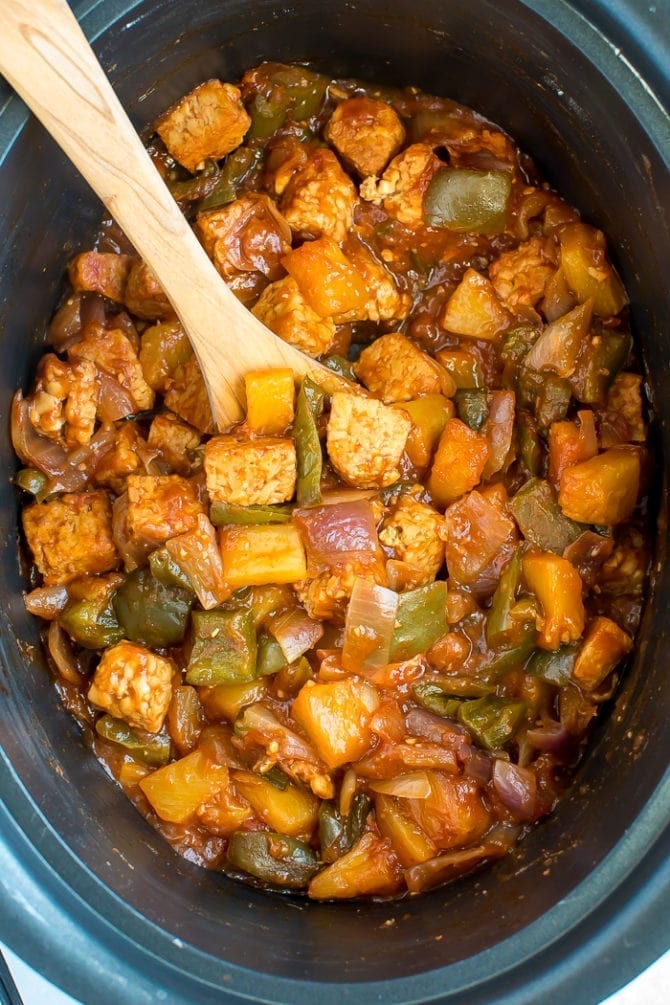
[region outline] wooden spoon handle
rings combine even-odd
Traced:
[[[278,366],[292,368],[298,376],[311,375],[329,390],[351,385],[268,331],[230,292],[205,253],[156,170],[65,0],[3,0],[0,36],[0,70],[83,175],[157,277],[190,338],[205,377],[215,421],[222,429],[241,416],[243,408],[242,376],[247,370]]]

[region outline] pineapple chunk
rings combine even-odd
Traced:
[[[598,525],[615,525],[628,519],[634,510],[638,495],[640,479],[640,456],[637,448],[624,446],[612,448],[590,459],[565,469],[561,475],[558,499],[560,507],[567,516],[576,521]]]
[[[246,799],[260,819],[272,830],[292,836],[310,835],[316,825],[318,817],[318,802],[311,792],[289,782],[283,790],[279,788],[266,778],[260,775],[245,771],[234,771],[232,777],[236,791]]]
[[[487,439],[471,429],[459,419],[451,418],[446,421],[437,449],[428,483],[428,488],[436,504],[443,507],[448,505],[473,488],[479,483],[491,451],[490,445]]]
[[[380,838],[368,831],[359,840],[352,849],[319,873],[311,880],[308,891],[309,896],[314,899],[342,899],[366,895],[388,895],[397,891],[400,885],[401,875],[401,867],[388,841]]]
[[[596,618],[589,628],[585,641],[577,656],[572,673],[573,678],[586,690],[591,691],[598,687],[602,682],[615,668],[621,659],[632,650],[633,643],[631,637],[609,618],[600,616]]]
[[[229,769],[224,765],[212,762],[201,750],[197,749],[184,757],[161,768],[140,780],[140,787],[154,810],[160,818],[170,823],[183,824],[191,820],[202,803],[212,798],[229,784]]]
[[[578,572],[567,559],[549,552],[530,552],[523,556],[523,573],[527,586],[536,596],[542,606],[542,615],[538,617],[538,644],[545,649],[555,652],[561,645],[576,641],[581,637],[585,622],[585,613],[582,598],[582,581]]]
[[[278,525],[256,525],[222,528],[219,537],[225,582],[234,590],[245,586],[292,583],[305,579],[307,575],[305,551],[299,531],[291,524]]]
[[[447,330],[461,336],[492,341],[510,324],[510,316],[500,302],[489,279],[470,267],[465,273],[461,282],[448,301],[442,319],[442,326]]]
[[[302,295],[310,307],[321,317],[336,317],[343,315],[364,313],[368,298],[368,292],[363,277],[349,260],[332,237],[325,235],[315,240],[305,242],[298,248],[293,250],[282,259],[282,264],[296,282]]]
[[[292,423],[294,418],[295,383],[292,369],[281,368],[258,371],[250,371],[245,376],[247,411],[246,425],[251,433],[269,436],[282,435]]]
[[[428,860],[437,854],[436,846],[409,815],[403,811],[400,800],[391,796],[378,794],[375,799],[376,820],[382,835],[390,841],[397,856],[403,867],[408,868]]]
[[[378,692],[373,685],[357,677],[351,677],[346,679],[316,684],[310,681],[301,689],[292,706],[292,715],[304,730],[320,756],[329,768],[335,768],[358,759],[368,750],[372,736],[370,721],[380,701]]]

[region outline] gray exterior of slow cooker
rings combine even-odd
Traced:
[[[529,837],[514,860],[421,898],[385,904],[323,905],[266,895],[200,870],[174,855],[102,774],[46,679],[37,632],[23,610],[10,447],[3,432],[0,510],[2,553],[0,670],[0,937],[46,976],[83,1002],[99,1005],[259,1001],[275,1003],[476,1003],[596,1002],[641,970],[670,945],[670,783],[667,724],[670,707],[670,676],[667,672],[669,575],[666,565],[665,493],[658,491],[659,531],[653,585],[635,663],[567,798],[556,813]],[[472,104],[506,127],[538,161],[548,178],[609,235],[632,299],[633,314],[658,418],[654,432],[660,466],[669,455],[670,305],[666,275],[670,237],[670,124],[658,98],[669,99],[661,18],[654,32],[629,3],[582,3],[590,21],[567,3],[545,0],[416,0],[275,4],[268,0],[107,2],[75,5],[123,100],[139,127],[208,74],[231,78],[262,58],[311,59],[323,70],[394,83],[409,82]],[[28,379],[43,343],[44,325],[58,298],[65,262],[93,233],[100,211],[94,199],[15,98],[3,106],[0,91],[0,413],[5,430],[11,392]]]

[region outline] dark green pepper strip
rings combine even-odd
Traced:
[[[443,581],[439,580],[418,589],[400,594],[396,620],[396,625],[391,643],[390,662],[402,662],[427,651],[440,638],[448,632],[448,626],[446,613],[447,597],[447,584]]]
[[[112,608],[111,598],[95,598],[77,600],[68,604],[58,619],[72,639],[84,648],[93,649],[101,649],[117,644],[126,636]]]
[[[292,506],[283,504],[273,505],[251,505],[247,506],[237,505],[221,502],[214,502],[210,509],[210,520],[216,526],[223,526],[233,524],[241,525],[286,523],[290,521],[292,512]]]
[[[545,480],[535,478],[528,481],[510,500],[509,507],[525,538],[541,550],[548,551],[561,555],[569,545],[575,542],[587,528],[565,516],[559,506],[555,492],[551,485]]]
[[[487,392],[482,389],[474,389],[470,390],[458,390],[454,399],[456,405],[458,416],[472,431],[478,431],[486,420],[488,416],[488,399]]]
[[[266,139],[273,135],[284,123],[287,116],[289,101],[289,94],[280,90],[275,90],[269,98],[259,93],[254,96],[249,105],[247,110],[251,118],[251,124],[246,135],[247,139]]]
[[[176,587],[194,593],[190,581],[164,546],[151,553],[149,557],[149,565],[151,573],[158,582],[167,587]]]
[[[421,707],[435,714],[452,719],[457,719],[459,708],[462,702],[461,698],[449,696],[439,684],[426,680],[417,683],[413,689],[413,697]]]
[[[147,568],[132,571],[113,597],[114,611],[127,639],[141,643],[151,648],[162,648],[177,645],[183,641],[192,604],[194,600],[193,594],[178,587],[168,587],[156,580]]]
[[[519,371],[518,388],[521,407],[532,408],[539,428],[546,429],[554,422],[563,420],[567,414],[572,396],[572,389],[569,381],[547,371],[538,372],[523,366]]]
[[[168,187],[174,199],[180,202],[190,202],[206,198],[218,184],[220,176],[220,170],[217,162],[213,160],[207,160],[203,169],[190,179],[183,181],[168,182]]]
[[[512,180],[510,172],[497,170],[485,171],[466,169],[444,168],[436,173],[430,181],[424,197],[424,216],[427,223],[435,227],[447,227],[453,230],[487,234],[501,233],[505,227]]]
[[[486,639],[489,646],[494,647],[510,641],[510,636],[517,626],[510,615],[516,601],[517,592],[521,581],[522,567],[522,551],[519,547],[505,567],[493,596],[491,607],[486,624]]]
[[[542,473],[543,450],[540,441],[539,433],[535,421],[528,412],[520,411],[517,416],[516,423],[518,436],[519,454],[522,465],[530,475],[536,477]]]
[[[229,865],[246,873],[265,883],[291,889],[304,888],[312,877],[320,868],[320,863],[315,853],[305,843],[286,835],[262,831],[249,832],[237,831],[231,836],[226,857]]]
[[[296,496],[299,507],[312,505],[321,502],[321,478],[323,463],[322,449],[318,431],[318,420],[325,406],[326,395],[322,388],[309,378],[305,376],[297,396],[295,419],[293,433],[296,445],[297,463],[297,481]]]
[[[44,490],[49,481],[48,476],[43,472],[35,468],[28,467],[20,470],[16,475],[14,479],[15,485],[24,491],[36,496],[40,495]]]
[[[632,346],[631,335],[625,332],[601,331],[597,338],[591,340],[581,354],[574,375],[570,378],[575,398],[582,403],[598,405],[604,405],[608,388],[619,371],[627,362]]]
[[[349,360],[337,354],[324,357],[320,360],[326,368],[351,381],[358,384],[358,379],[354,369],[354,364]]]
[[[517,639],[498,649],[491,651],[483,669],[490,680],[499,680],[512,670],[522,668],[536,647],[537,635],[534,618],[527,621],[520,618]]]
[[[366,794],[359,792],[353,798],[349,814],[343,817],[335,803],[322,801],[319,808],[319,838],[321,850],[321,857],[324,862],[331,863],[349,851],[356,843],[362,835],[371,806],[371,800]]]
[[[512,700],[494,695],[490,695],[476,700],[463,702],[458,709],[458,718],[462,725],[466,727],[478,743],[490,750],[502,749],[513,737],[521,725],[526,711],[526,705],[524,701]]]
[[[221,684],[249,681],[256,677],[257,645],[253,614],[247,607],[236,610],[195,611],[192,616],[192,640],[186,675],[186,683],[193,685],[215,686]]]
[[[235,200],[241,185],[246,180],[260,160],[261,152],[248,147],[243,146],[229,154],[219,174],[218,179],[199,206],[200,211],[211,210],[227,204]]]
[[[559,687],[563,687],[569,683],[576,656],[580,648],[579,644],[562,645],[557,651],[551,652],[538,649],[525,668],[527,673]]]
[[[258,641],[257,649],[256,672],[255,676],[261,677],[270,675],[276,673],[286,667],[288,664],[280,645],[275,639],[267,636],[263,636]]]
[[[130,728],[126,722],[108,715],[103,715],[95,724],[96,731],[100,737],[124,747],[136,759],[148,765],[157,767],[169,763],[171,751],[171,741],[168,733],[160,733],[143,738]]]
[[[540,335],[540,328],[530,325],[521,325],[507,332],[501,348],[501,358],[504,364],[503,379],[504,386],[511,387],[515,385],[518,374],[517,370],[520,364]]]
[[[451,376],[458,390],[474,390],[482,388],[485,382],[483,368],[479,360],[474,354],[464,350],[451,351],[447,350],[442,350],[439,355],[439,362]]]

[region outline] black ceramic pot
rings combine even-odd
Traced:
[[[0,487],[1,582],[0,719],[0,936],[35,967],[88,1005],[257,1001],[277,1003],[479,1003],[596,1002],[641,970],[670,945],[670,775],[668,767],[670,569],[666,565],[665,497],[659,492],[660,525],[651,593],[635,663],[571,790],[556,813],[526,840],[516,858],[419,899],[387,904],[325,905],[263,894],[197,869],[175,855],[143,821],[87,752],[46,675],[35,626],[24,611],[17,541],[17,502],[9,481],[14,465],[6,433],[10,397],[16,385],[26,385],[41,348],[45,322],[56,304],[67,258],[90,240],[101,212],[93,197],[38,126],[14,99],[0,109],[0,406],[4,479]],[[666,270],[670,245],[670,125],[654,93],[667,98],[661,20],[656,31],[641,24],[631,3],[592,1],[585,17],[564,0],[301,0],[281,5],[272,0],[105,0],[77,4],[82,21],[139,127],[207,75],[233,79],[260,59],[311,60],[326,72],[419,86],[473,105],[507,128],[536,159],[557,188],[608,234],[631,297],[635,324],[658,418],[655,432],[660,467],[667,457],[670,410],[670,300]],[[621,56],[618,46],[625,44],[641,75]]]

